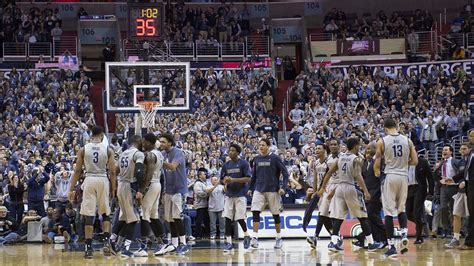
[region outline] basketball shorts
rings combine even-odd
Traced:
[[[331,192],[333,190],[337,187],[336,186],[335,184],[329,184],[326,186],[326,190],[320,200],[318,204],[319,217],[320,216],[322,216],[329,217],[330,211],[330,207],[331,199],[328,198],[328,196]]]
[[[468,201],[466,193],[458,193],[453,196],[454,201],[453,210],[453,215],[459,216],[461,217],[465,217],[469,216]]]
[[[391,174],[387,174],[385,179],[382,184],[382,201],[383,209],[385,216],[397,217],[400,213],[405,212],[406,201],[408,190],[408,177],[406,176]]]
[[[117,196],[120,208],[119,221],[125,221],[126,223],[130,223],[139,221],[139,214],[137,208],[135,199],[133,197],[131,185],[129,182],[118,182]]]
[[[363,193],[355,188],[355,186],[350,184],[341,183],[337,185],[335,193],[330,203],[330,218],[333,218],[342,220],[346,219],[348,212],[354,218],[367,218],[367,210],[365,204]]]
[[[172,194],[165,193],[163,194],[164,212],[163,217],[165,221],[170,222],[174,222],[175,219],[182,219],[183,207],[183,197],[180,193]]]
[[[245,220],[246,216],[246,197],[227,197],[226,195],[224,202],[224,210],[222,216],[229,219],[234,221],[241,220]]]
[[[148,190],[144,196],[142,202],[142,216],[143,220],[150,222],[150,219],[158,219],[159,217],[158,213],[158,209],[161,192],[161,184],[158,182],[154,183],[151,183],[148,189]]]
[[[270,211],[273,215],[277,215],[280,214],[280,210],[282,206],[282,201],[280,195],[276,192],[262,192],[254,191],[251,204],[251,211],[257,211],[262,212],[265,208],[266,204],[268,204]]]
[[[81,187],[83,191],[83,201],[82,199],[80,214],[84,216],[91,216],[95,217],[97,208],[99,216],[104,214],[110,215],[111,211],[109,201],[110,201],[109,197],[110,191],[109,187],[110,185],[109,179],[105,176],[86,176],[83,183]]]

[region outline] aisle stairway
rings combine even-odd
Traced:
[[[104,102],[103,97],[103,93],[105,85],[105,83],[102,79],[98,81],[94,81],[94,86],[92,86],[90,93],[90,100],[93,105],[95,114],[96,124],[105,127],[104,122],[104,109],[103,104]],[[113,113],[109,113],[107,117],[108,119],[107,120],[109,132],[115,132],[115,116]]]
[[[288,88],[294,83],[294,80],[280,80],[282,81],[278,81],[278,86],[276,90],[275,104],[275,108],[274,110],[277,115],[281,118],[282,118],[282,112],[283,104],[286,98]],[[286,120],[286,126],[287,130],[291,130],[291,124],[287,118]],[[279,130],[283,130],[283,123],[280,123],[278,127],[279,127]]]

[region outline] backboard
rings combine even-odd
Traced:
[[[131,113],[140,113],[140,107],[139,103],[143,101],[159,101],[158,112],[188,112],[190,109],[190,67],[189,62],[107,62],[106,67],[104,107],[106,112]]]

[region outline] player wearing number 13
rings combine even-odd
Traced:
[[[407,234],[407,216],[405,211],[405,207],[408,189],[408,169],[409,165],[417,165],[418,159],[414,146],[411,140],[407,137],[399,134],[395,120],[388,118],[384,123],[385,136],[377,142],[376,149],[376,158],[374,166],[374,171],[375,175],[380,177],[381,173],[381,162],[383,157],[385,164],[384,172],[386,176],[382,183],[382,203],[385,216],[385,224],[389,248],[385,254],[388,257],[393,257],[398,254],[394,245],[393,233],[394,229],[393,224],[393,217],[398,217],[401,229],[402,239],[402,245],[400,250],[402,254],[408,251],[407,247],[408,243]]]

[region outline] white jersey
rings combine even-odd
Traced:
[[[355,184],[355,180],[354,178],[356,173],[354,171],[354,160],[359,157],[355,154],[347,153],[346,154],[340,155],[338,161],[338,177],[337,183],[354,184]]]
[[[164,158],[161,152],[155,149],[154,149],[150,152],[155,155],[156,161],[155,168],[154,166],[153,172],[153,176],[151,180],[151,183],[160,183],[161,174],[164,160]]]
[[[135,163],[144,163],[144,153],[139,150],[135,147],[131,147],[125,151],[120,155],[118,163],[119,163],[119,167],[120,171],[118,175],[118,182],[128,182],[132,183],[137,181],[135,174]]]
[[[341,154],[340,152],[337,156],[333,156],[331,153],[328,157],[327,160],[328,167],[330,167],[337,162],[338,158]],[[337,171],[335,172],[334,172],[329,181],[328,184],[333,184],[338,183],[338,175]]]
[[[410,151],[409,139],[405,136],[399,134],[397,135],[388,135],[383,137],[384,149],[384,160],[385,164],[384,173],[389,174],[408,176],[408,172]]]
[[[107,175],[108,150],[108,147],[102,143],[98,143],[90,142],[84,146],[84,160],[85,172],[86,176],[95,176],[106,177]]]
[[[320,159],[317,160],[315,164],[315,173],[317,177],[317,184],[314,184],[314,186],[318,186],[315,188],[319,189],[321,185],[325,175],[329,168],[329,166],[327,162],[327,158],[321,162]]]

